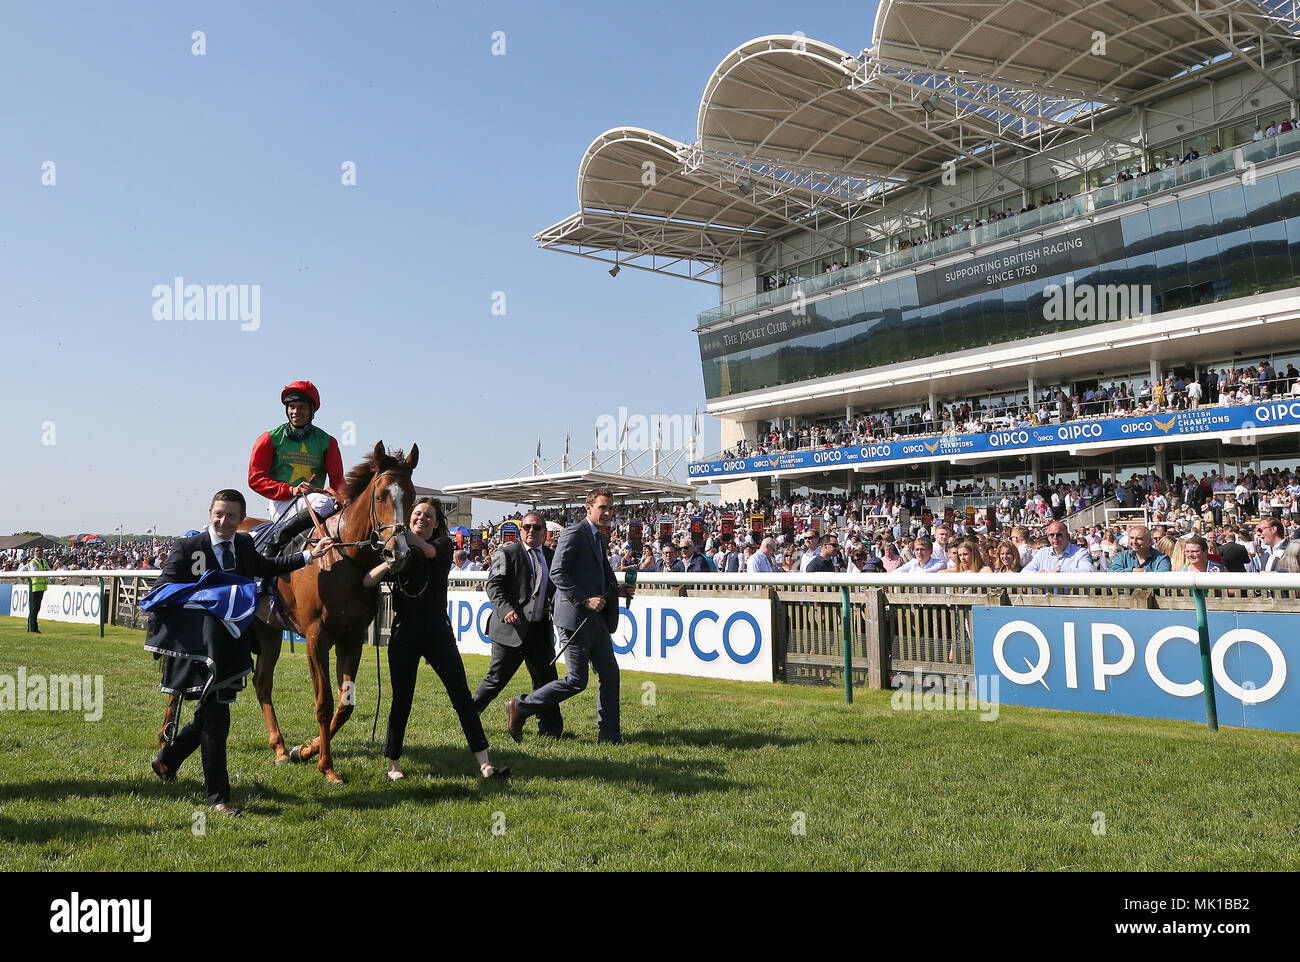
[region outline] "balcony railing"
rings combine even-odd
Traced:
[[[1300,128],[1169,168],[1093,190],[1001,220],[826,273],[762,293],[739,298],[697,314],[700,328],[731,317],[742,316],[801,296],[808,297],[825,290],[841,287],[963,250],[969,250],[1020,233],[1038,229],[1180,187],[1300,151]]]
[[[772,445],[769,441],[736,449],[725,449],[692,463],[707,463],[712,461],[764,456],[771,453],[786,453],[885,443],[900,440],[918,440],[955,435],[985,434],[1025,427],[1036,427],[1113,417],[1135,416],[1137,407],[1145,409],[1147,404],[1132,396],[1124,399],[1101,398],[1080,402],[1080,413],[1075,417],[1067,400],[1065,415],[1058,418],[1052,414],[1057,400],[1048,401],[1049,416],[1046,421],[1036,418],[1037,406],[1027,416],[1020,405],[1014,405],[1016,413],[999,413],[985,409],[972,416],[985,429],[972,431],[945,418],[937,426],[932,422],[897,422],[887,431],[849,434],[847,441],[835,428],[827,428],[817,443],[800,438],[788,439],[783,436],[778,444]],[[1282,375],[1270,380],[1251,380],[1248,401],[1224,400],[1202,403],[1197,410],[1203,411],[1282,398],[1300,397],[1300,382]],[[1149,412],[1157,415],[1190,409],[1184,396],[1178,403],[1164,403]],[[877,420],[879,415],[861,414],[869,420]],[[1239,381],[1231,388],[1235,392],[1243,386]]]

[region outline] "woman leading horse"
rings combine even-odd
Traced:
[[[419,498],[412,511],[407,541],[410,550],[404,567],[385,560],[367,573],[363,583],[366,587],[377,586],[381,580],[391,579],[394,614],[388,652],[393,694],[384,753],[388,761],[388,778],[395,780],[404,777],[400,764],[406,726],[412,704],[420,659],[424,658],[437,673],[457,714],[465,737],[484,778],[507,777],[510,769],[493,767],[488,755],[488,742],[468,687],[464,665],[453,635],[447,611],[447,588],[453,548],[442,506],[435,498]]]

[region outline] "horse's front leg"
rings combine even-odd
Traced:
[[[319,622],[309,629],[308,646],[308,660],[316,701],[316,716],[320,732],[319,736],[311,744],[299,748],[297,760],[304,762],[319,751],[318,769],[329,781],[337,783],[343,781],[334,770],[330,745],[331,723],[334,710],[333,697],[329,687],[329,638]]]
[[[335,651],[338,659],[337,678],[339,689],[339,703],[330,727],[330,734],[332,738],[349,719],[355,708],[357,691],[356,681],[361,655],[361,645],[357,645],[355,652],[350,645],[347,651]]]
[[[282,633],[258,622],[254,628],[258,633],[260,652],[256,661],[253,679],[254,688],[263,712],[269,743],[275,754],[275,764],[282,764],[290,759],[277,718],[272,698],[274,673],[282,647]]]

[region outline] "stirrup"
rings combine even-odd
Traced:
[[[311,513],[306,506],[302,506],[280,522],[279,526],[273,530],[267,542],[264,554],[273,557],[278,556],[283,547],[289,543],[294,537],[312,527]]]

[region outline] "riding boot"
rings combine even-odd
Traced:
[[[285,545],[295,536],[313,527],[313,523],[309,509],[305,506],[300,506],[283,520],[272,534],[263,554],[269,557],[278,557]]]

